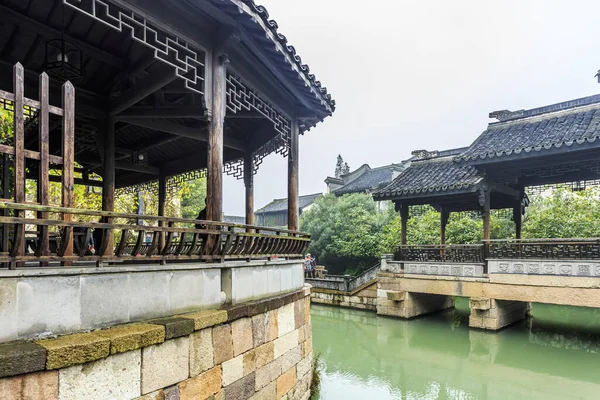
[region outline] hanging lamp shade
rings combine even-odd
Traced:
[[[79,47],[64,38],[50,40],[46,42],[44,70],[50,75],[65,81],[76,81],[83,77],[82,64],[82,53]]]

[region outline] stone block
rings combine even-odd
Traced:
[[[0,378],[40,371],[45,369],[46,363],[46,349],[38,344],[27,342],[9,342],[0,344]]]
[[[248,316],[248,307],[247,303],[241,303],[243,304],[239,304],[227,305],[222,308],[227,311],[228,319],[228,321],[233,321]]]
[[[149,324],[131,324],[103,330],[95,331],[94,334],[106,338],[110,340],[110,354],[115,354],[135,350],[164,342],[165,338],[165,330],[164,326]]]
[[[253,348],[253,333],[252,318],[242,318],[231,323],[231,327],[233,343],[233,356],[235,357]]]
[[[190,376],[194,377],[199,374],[214,367],[214,348],[213,343],[212,328],[205,328],[190,335]]]
[[[300,344],[304,342],[305,340],[305,334],[306,330],[305,329],[305,324],[298,329],[298,341]]]
[[[260,368],[274,360],[274,342],[270,342],[256,348],[252,351],[255,353],[255,367],[256,369]]]
[[[158,389],[179,383],[189,377],[189,364],[190,354],[188,337],[184,337],[166,341],[161,344],[148,347],[142,349],[142,357],[141,384],[142,394],[149,393]]]
[[[166,400],[180,400],[180,394],[179,387],[176,385],[164,389],[163,391],[165,399]]]
[[[305,302],[303,298],[302,300],[298,300],[294,302],[294,312],[295,324],[294,329],[298,329],[305,324]]]
[[[6,378],[0,379],[0,399],[13,400],[58,400],[59,388],[58,371],[47,371],[45,372],[39,372]]]
[[[281,367],[281,359],[277,359],[260,368],[257,368],[255,375],[255,388],[257,392],[272,382],[276,381],[276,379],[280,376],[282,372]]]
[[[303,357],[307,357],[313,353],[312,339],[308,339],[302,344],[303,348]]]
[[[47,351],[46,369],[57,369],[85,363],[107,357],[110,353],[110,340],[95,334],[88,333],[86,334],[77,334],[65,336],[54,339],[49,339],[41,340],[37,342],[40,346],[44,347]]]
[[[281,279],[281,270],[276,266],[269,266],[268,268],[267,283],[269,292],[274,294],[282,292]]]
[[[228,386],[224,387],[223,392],[224,398],[228,400],[244,400],[248,399],[254,395],[255,391],[255,373],[252,373]]]
[[[161,389],[154,392],[149,393],[145,395],[136,398],[133,400],[165,400],[165,395],[164,391]]]
[[[295,327],[294,304],[290,303],[280,308],[277,312],[278,336],[279,338],[293,331]]]
[[[203,303],[204,275],[202,270],[183,270],[183,271],[173,271],[170,281],[170,305],[172,313],[180,313],[203,307],[207,307]],[[220,272],[219,275],[219,280],[213,290],[220,292]]]
[[[255,371],[256,369],[256,350],[254,349],[252,350],[247,352],[243,354],[243,375],[245,376]]]
[[[243,354],[222,363],[223,386],[225,387],[231,384],[240,379],[244,376],[244,358]]]
[[[250,396],[250,400],[271,400],[276,399],[276,381],[274,381],[269,384],[256,393],[251,397]]]
[[[487,298],[483,298],[475,297],[469,299],[470,307],[471,309],[480,310],[489,310],[491,307],[491,299]]]
[[[253,276],[254,272],[252,267],[247,267],[245,268],[232,268],[232,298],[233,304],[245,302],[253,299],[253,287],[254,281]]]
[[[278,338],[278,334],[279,330],[278,325],[278,310],[273,310],[266,313],[265,332],[265,342],[273,341]]]
[[[284,354],[298,345],[298,330],[293,330],[293,331],[279,338],[274,341],[274,357],[277,358]]]
[[[266,335],[266,314],[262,313],[252,317],[252,325],[253,347],[257,347],[265,343]]]
[[[180,400],[187,400],[206,399],[216,394],[220,391],[222,384],[222,371],[221,366],[216,366],[210,370],[190,379],[185,380],[179,384]]]
[[[165,340],[167,340],[190,335],[190,334],[194,332],[194,321],[190,319],[178,317],[172,317],[170,318],[165,318],[157,319],[149,321],[150,323],[164,326],[165,330]]]
[[[83,329],[91,329],[105,327],[123,323],[129,322],[129,302],[128,300],[131,295],[129,288],[129,278],[127,274],[108,274],[104,275],[82,275],[80,279],[81,291],[81,325]]]
[[[40,277],[28,279],[22,279],[17,284],[17,329],[19,338],[28,338],[40,333],[62,334],[79,331],[81,327],[80,277]]]
[[[401,291],[387,291],[387,299],[391,301],[397,301],[395,302],[402,301],[405,299],[405,292]]]
[[[276,392],[277,398],[281,398],[295,387],[296,383],[296,368],[290,368],[281,375],[277,380],[277,387]]]
[[[17,279],[4,278],[0,280],[0,342],[5,342],[15,340],[18,338],[17,331]]]
[[[59,370],[59,378],[60,400],[66,400],[92,399],[97,400],[130,399],[140,395],[141,349],[124,353],[113,355],[104,359],[83,365],[73,366]]]
[[[306,324],[310,322],[310,297],[306,297],[304,300],[305,301],[305,305],[304,309],[305,313],[304,322]]]
[[[302,347],[303,346],[299,345],[294,348],[281,356],[281,363],[282,371],[285,371],[297,365],[301,361],[303,357]]]
[[[296,368],[298,377],[303,377],[307,374],[312,370],[312,354],[309,354],[308,356],[304,358],[297,364]]]
[[[181,317],[194,320],[194,329],[199,330],[210,327],[227,322],[227,318],[228,318],[226,310],[204,310],[200,311],[179,315]]]
[[[148,319],[162,317],[170,314],[171,312],[169,305],[170,297],[170,273],[165,271],[158,272],[138,273],[130,274],[129,279],[129,290],[133,295],[129,295],[129,301],[130,319],[135,320]]]
[[[231,327],[229,324],[213,327],[212,337],[213,336],[214,360],[215,366],[222,363],[233,358],[233,344],[232,340]]]

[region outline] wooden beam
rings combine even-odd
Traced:
[[[153,119],[129,117],[115,117],[120,121],[143,127],[150,129],[196,140],[204,142],[209,142],[209,136],[207,132],[208,128],[196,128],[185,126],[170,122],[161,120]],[[231,138],[224,138],[223,141],[224,146],[238,150],[245,150],[244,142]]]
[[[516,199],[520,199],[520,194],[519,190],[513,188],[502,184],[497,183],[493,183],[491,186],[492,191],[494,191],[502,193],[512,197]]]
[[[25,28],[46,38],[61,37],[61,31],[18,12],[4,5],[0,5],[0,12],[4,18],[11,19],[17,23],[21,28]],[[123,69],[125,65],[124,60],[86,42],[64,33],[64,38],[70,41],[82,49],[85,55],[96,59],[104,63],[119,69]]]
[[[109,113],[111,115],[116,115],[121,113],[145,98],[178,78],[174,68],[166,66],[161,66],[160,68],[156,68],[154,72],[141,79],[135,84],[124,92],[120,97],[114,100],[114,104]]]
[[[299,132],[298,121],[294,118],[292,121],[290,136],[290,149],[288,155],[288,229],[295,231],[299,230],[299,158]]]
[[[205,111],[201,105],[187,105],[183,106],[166,106],[162,107],[140,106],[134,106],[116,116],[120,119],[124,117],[133,118],[189,118],[206,120]]]
[[[207,169],[207,219],[214,221],[221,221],[222,217],[223,172],[224,122],[226,110],[226,67],[227,57],[221,54],[213,57],[212,71],[213,75],[212,96],[212,118],[210,122],[208,141],[207,158],[208,162]]]
[[[148,165],[138,165],[123,161],[115,159],[114,164],[116,170],[128,171],[146,174],[155,175],[159,173],[159,168],[154,166]],[[106,165],[102,161],[97,159],[93,160],[89,159],[80,159],[80,163],[87,165],[99,167]]]

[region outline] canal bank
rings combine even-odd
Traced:
[[[321,399],[482,399],[596,399],[600,390],[600,364],[597,359],[600,348],[600,314],[597,310],[537,304],[532,307],[534,318],[493,333],[468,328],[468,299],[457,298],[456,309],[408,321],[379,316],[371,312],[318,305],[313,305],[311,311],[315,354],[321,353],[322,373]]]

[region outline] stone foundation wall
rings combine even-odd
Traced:
[[[23,341],[0,344],[0,399],[22,400],[29,399],[52,400],[90,399],[99,400],[136,399],[140,400],[235,399],[309,399],[312,376],[312,331],[310,319],[310,287],[262,300],[230,306],[217,310],[206,310],[95,331],[30,342]]]
[[[354,292],[349,293],[324,289],[312,288],[311,301],[314,303],[332,305],[342,307],[376,311],[377,300],[377,282],[372,282]]]

